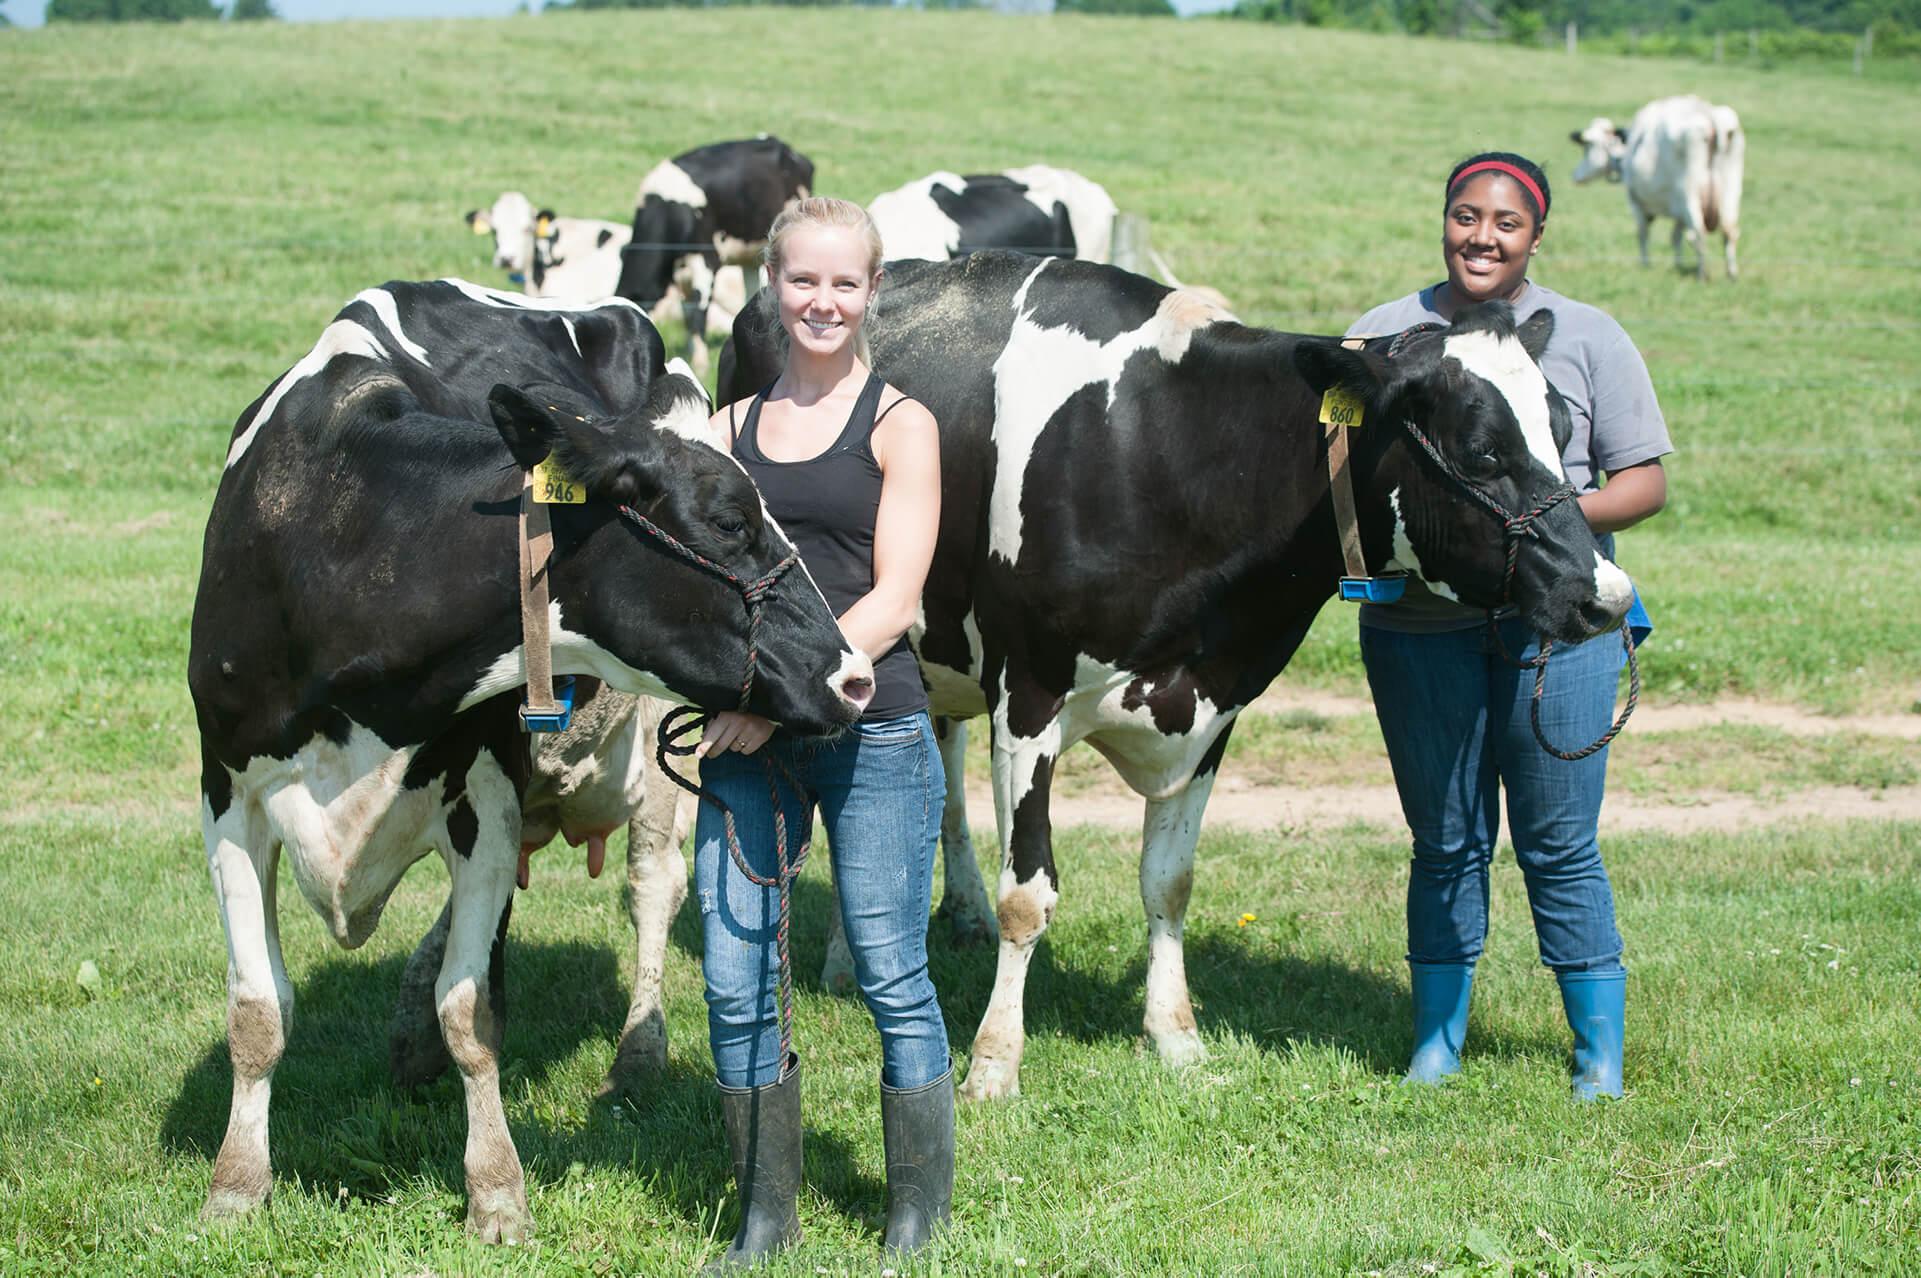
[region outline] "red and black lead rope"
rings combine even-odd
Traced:
[[[766,754],[761,757],[773,811],[775,866],[773,876],[761,876],[747,864],[737,832],[735,816],[725,802],[700,785],[674,771],[667,759],[695,755],[709,716],[694,706],[679,706],[664,715],[659,724],[656,757],[660,769],[672,782],[721,810],[729,856],[742,875],[758,886],[778,889],[777,953],[780,1061],[788,1061],[792,1053],[792,967],[790,953],[791,885],[803,868],[811,842],[812,797],[792,771]],[[799,561],[792,551],[763,576],[749,580],[693,550],[630,507],[619,506],[621,515],[689,562],[732,584],[740,593],[749,613],[749,631],[738,709],[746,711],[757,670],[758,638],[763,608],[777,582]],[[803,820],[791,854],[786,816],[779,783],[783,776],[801,800]]]

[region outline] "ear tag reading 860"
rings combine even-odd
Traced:
[[[1324,425],[1352,428],[1358,428],[1363,424],[1364,402],[1362,398],[1340,387],[1330,387],[1324,394],[1320,408],[1319,421]]]
[[[551,454],[532,469],[532,489],[534,502],[544,504],[584,504],[587,499],[584,486],[567,474]]]

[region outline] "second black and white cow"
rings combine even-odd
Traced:
[[[756,138],[705,145],[662,162],[644,176],[637,192],[630,241],[622,251],[622,267],[615,292],[651,310],[673,286],[681,293],[691,341],[704,343],[717,272],[726,264],[754,272],[773,220],[787,204],[810,194],[814,180],[813,162],[776,137],[762,135]]]
[[[982,249],[1004,248],[1039,256],[1058,256],[1105,263],[1110,257],[1116,206],[1104,188],[1076,172],[1037,165],[994,173],[960,176],[942,170],[876,197],[869,206],[889,259],[947,260]]]
[[[464,220],[476,235],[491,235],[494,246],[493,266],[504,271],[532,297],[548,297],[575,302],[593,301],[613,295],[620,269],[620,250],[630,239],[630,228],[601,220],[556,215],[551,209],[539,209],[520,191],[504,191],[488,209],[469,211]]]
[[[552,505],[548,619],[554,671],[715,708],[737,705],[752,660],[752,706],[803,731],[828,731],[852,719],[871,694],[871,663],[848,647],[826,606],[740,467],[706,436],[707,399],[696,381],[666,364],[659,336],[634,305],[616,299],[578,310],[451,280],[366,289],[341,310],[314,347],[239,416],[206,530],[188,671],[202,747],[202,830],[228,944],[228,1040],[234,1073],[232,1107],[205,1210],[214,1217],[248,1210],[269,1194],[268,1114],[271,1079],[288,1040],[294,995],[281,958],[275,892],[282,849],[301,893],[347,949],[368,939],[404,870],[431,851],[448,865],[452,890],[443,960],[431,976],[439,1029],[466,1088],[468,1225],[488,1240],[517,1238],[529,1224],[522,1170],[499,1100],[501,956],[523,835],[546,829],[542,796],[564,803],[566,786],[536,785],[517,710],[524,681],[518,514],[528,469],[547,461],[565,473],[553,486],[579,503]]]
[[[1048,812],[1054,763],[1073,742],[1089,740],[1147,800],[1140,882],[1150,941],[1144,1025],[1164,1060],[1180,1065],[1204,1055],[1186,986],[1181,939],[1201,818],[1235,718],[1286,666],[1343,572],[1319,414],[1323,393],[1340,386],[1364,400],[1364,428],[1351,433],[1360,536],[1371,569],[1400,568],[1477,607],[1511,599],[1541,635],[1576,642],[1616,626],[1630,603],[1629,579],[1603,557],[1575,502],[1559,500],[1522,537],[1510,579],[1503,523],[1466,491],[1468,485],[1511,512],[1531,511],[1566,483],[1559,456],[1569,419],[1534,361],[1552,334],[1545,312],[1516,328],[1504,303],[1462,313],[1452,328],[1348,349],[1337,339],[1267,331],[1238,323],[1198,298],[1108,266],[989,252],[951,263],[892,262],[869,332],[876,371],[933,410],[942,439],[943,521],[915,640],[937,715],[991,717],[994,788],[1003,857],[998,892],[999,969],[963,1091],[974,1099],[1018,1093],[1026,968],[1060,898]],[[723,399],[765,384],[780,368],[782,339],[764,291],[735,324],[735,347],[722,355]],[[948,856],[947,889],[979,877],[971,858]],[[1416,424],[1455,473],[1451,477],[1420,449],[1404,422]]]

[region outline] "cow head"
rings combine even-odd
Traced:
[[[1607,117],[1595,117],[1585,129],[1569,133],[1570,139],[1583,148],[1582,158],[1570,174],[1576,184],[1587,182],[1604,174],[1609,182],[1618,182],[1622,180],[1627,134],[1626,130],[1615,126]]]
[[[631,243],[622,249],[622,269],[614,294],[635,301],[645,310],[656,306],[673,282],[680,259],[687,253],[676,246],[695,244],[701,212],[685,203],[648,192],[636,208]]]
[[[1534,629],[1550,640],[1578,642],[1618,626],[1631,601],[1632,587],[1625,573],[1605,559],[1575,499],[1554,501],[1519,538],[1513,581],[1508,581],[1506,528],[1492,506],[1519,517],[1545,506],[1568,483],[1560,457],[1570,429],[1566,407],[1545,380],[1536,361],[1552,333],[1553,316],[1541,311],[1517,328],[1505,301],[1460,310],[1453,325],[1349,350],[1333,342],[1297,347],[1299,369],[1317,392],[1338,384],[1366,400],[1364,423],[1354,440],[1357,496],[1366,543],[1389,551],[1374,557],[1421,577],[1434,592],[1485,609],[1511,601]],[[1433,445],[1441,460],[1430,457],[1405,424],[1412,424]]]
[[[466,215],[466,221],[475,234],[492,234],[495,247],[493,266],[514,274],[525,275],[533,266],[536,240],[544,229],[543,222],[550,225],[554,216],[551,210],[536,210],[530,199],[520,192],[510,191],[502,194],[487,211],[474,210]]]
[[[549,505],[554,536],[553,591],[564,633],[555,636],[556,665],[569,656],[606,681],[629,691],[660,692],[712,709],[734,709],[751,660],[755,673],[750,709],[810,735],[831,731],[855,718],[873,694],[871,662],[847,643],[817,587],[799,564],[784,572],[766,596],[755,648],[750,657],[749,609],[740,587],[620,513],[629,507],[686,549],[749,584],[767,576],[794,552],[792,545],[766,513],[760,495],[738,463],[707,440],[705,394],[689,374],[672,371],[656,379],[642,408],[612,415],[593,397],[557,384],[495,385],[489,395],[490,412],[517,465],[526,470],[547,459],[584,491],[584,503]]]

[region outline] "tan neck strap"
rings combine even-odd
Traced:
[[[1362,550],[1352,478],[1349,462],[1348,428],[1330,424],[1327,428],[1328,464],[1332,499],[1347,577],[1364,578],[1368,575]]]
[[[549,622],[549,566],[553,541],[548,506],[534,500],[532,471],[526,474],[519,509],[519,577],[524,659],[527,691],[526,708],[529,713],[550,714],[558,710],[554,697]]]

